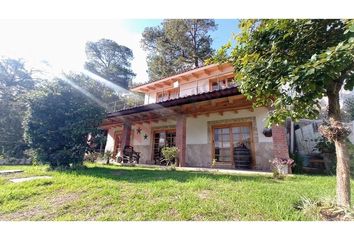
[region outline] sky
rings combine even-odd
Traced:
[[[0,40],[0,57],[22,58],[26,63],[28,67],[44,69],[50,77],[58,76],[63,72],[81,72],[86,59],[85,52],[85,43],[88,41],[97,41],[102,38],[107,38],[115,41],[119,44],[129,47],[133,51],[134,59],[132,62],[132,69],[137,75],[132,81],[136,83],[146,82],[148,80],[146,58],[146,53],[142,50],[140,42],[142,33],[145,27],[159,25],[163,19],[133,20],[134,19],[76,20],[56,20],[0,20],[1,37]],[[217,19],[218,30],[211,34],[214,40],[212,48],[217,49],[231,39],[231,32],[237,33],[238,20],[226,20]]]

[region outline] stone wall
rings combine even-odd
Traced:
[[[210,144],[187,144],[186,147],[186,165],[190,167],[211,167],[211,158],[212,160],[211,153],[211,148]]]
[[[255,164],[254,169],[259,170],[269,171],[270,169],[270,165],[269,160],[273,159],[273,145],[272,143],[264,142],[260,142],[255,144],[255,149],[256,149],[255,153],[256,157],[256,161]]]

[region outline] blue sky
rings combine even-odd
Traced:
[[[141,47],[141,35],[145,27],[159,25],[163,19],[134,20],[132,19],[107,19],[101,20],[97,19],[85,20],[80,19],[62,20],[58,19],[48,20],[0,20],[1,37],[0,40],[0,57],[23,58],[29,67],[42,69],[47,73],[48,77],[60,76],[63,72],[80,72],[84,70],[83,66],[86,59],[85,50],[85,45],[87,41],[97,41],[102,38],[106,38],[116,41],[118,44],[126,46],[133,50],[134,57],[132,64],[132,69],[137,75],[133,81],[140,83],[148,80],[146,58],[146,54]],[[218,29],[211,34],[214,40],[212,48],[217,49],[230,40],[232,32],[238,33],[237,20],[233,20],[217,19]]]

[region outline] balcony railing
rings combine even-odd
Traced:
[[[145,104],[140,102],[130,103],[123,103],[120,101],[114,101],[116,102],[112,102],[108,104],[107,105],[107,112],[110,113],[119,111],[135,107],[137,107]]]
[[[235,83],[231,83],[229,82],[225,85],[219,83],[225,79],[218,80],[216,85],[210,85],[209,81],[205,81],[204,79],[188,83],[180,84],[176,89],[177,91],[170,94],[172,90],[164,90],[161,92],[162,94],[161,98],[156,95],[156,99],[151,100],[148,94],[147,104],[156,103],[188,96],[219,90],[220,90],[237,86]],[[107,105],[108,112],[114,112],[130,108],[140,106],[145,104],[140,102],[128,103],[124,103],[120,101],[116,101],[111,103]],[[190,87],[187,85],[194,85]]]

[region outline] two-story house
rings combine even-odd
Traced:
[[[208,167],[212,165],[217,168],[233,168],[266,170],[270,169],[269,161],[274,157],[288,157],[288,151],[285,128],[281,126],[272,126],[272,137],[264,133],[265,118],[269,110],[265,107],[252,108],[252,103],[241,94],[234,82],[234,70],[232,65],[226,63],[220,65],[216,64],[205,66],[159,80],[134,87],[131,91],[145,93],[145,101],[144,105],[116,111],[108,114],[101,127],[108,130],[108,136],[105,150],[113,152],[114,156],[121,153],[124,146],[130,145],[141,154],[140,163],[149,164],[158,164],[161,157],[161,147],[166,146],[177,146],[179,150],[179,166]]]

